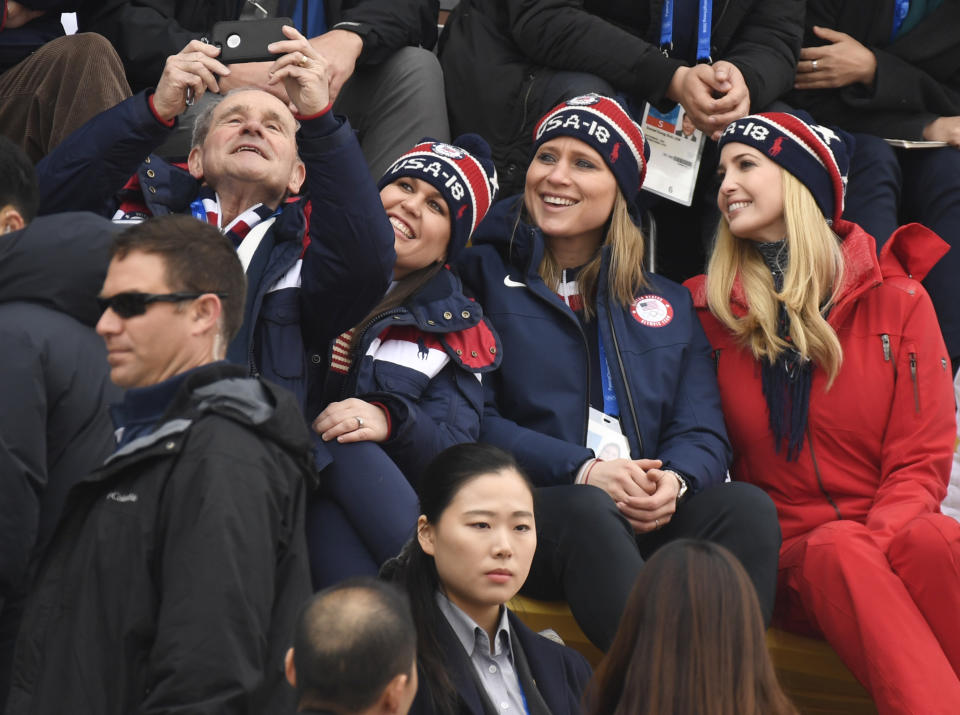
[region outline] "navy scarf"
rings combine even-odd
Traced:
[[[781,302],[778,309],[777,335],[791,345],[772,362],[766,360],[762,361],[762,387],[769,414],[769,425],[774,437],[776,450],[779,454],[783,441],[787,441],[787,461],[795,460],[802,447],[808,419],[809,403],[813,366],[810,360],[804,360],[798,351],[793,347],[789,333],[789,318],[785,307]],[[773,243],[756,243],[757,249],[771,272],[776,292],[783,290],[784,271],[789,259],[785,240]]]

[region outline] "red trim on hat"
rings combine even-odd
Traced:
[[[473,209],[472,222],[468,236],[472,233],[491,206],[493,198],[493,192],[490,181],[484,168],[477,158],[467,150],[452,144],[447,145],[455,148],[462,152],[463,156],[455,158],[436,153],[431,149],[435,144],[447,144],[444,142],[421,142],[400,156],[391,166],[387,173],[399,162],[409,157],[418,155],[444,162],[456,168],[467,186],[471,199],[469,203]],[[457,214],[454,219],[459,219],[461,215]]]
[[[637,162],[640,180],[639,185],[643,184],[647,168],[647,163],[644,156],[645,137],[640,127],[616,100],[602,95],[596,95],[597,101],[592,104],[572,104],[565,102],[559,104],[545,114],[535,126],[532,139],[536,143],[541,133],[541,127],[548,121],[558,114],[569,111],[580,111],[590,114],[598,115],[617,130],[624,141],[630,148]],[[618,156],[610,156],[611,163],[617,161]]]
[[[823,165],[830,177],[834,192],[835,209],[836,219],[842,215],[844,203],[844,193],[842,177],[836,158],[830,148],[811,126],[795,115],[777,112],[771,112],[758,115],[772,123],[779,125],[795,136],[802,140]]]

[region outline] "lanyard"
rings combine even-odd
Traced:
[[[601,365],[601,378],[604,408],[604,413],[610,416],[619,417],[619,408],[616,395],[612,383],[612,376],[610,370],[609,364],[606,358],[602,338],[598,327],[599,358]]]
[[[698,62],[712,63],[711,53],[712,9],[712,0],[698,0],[699,7],[697,29],[697,51],[696,58]],[[668,57],[673,48],[674,20],[674,0],[664,0],[661,23],[660,48]],[[909,0],[900,0],[906,2]]]
[[[894,0],[894,7],[892,27],[890,38],[891,43],[895,39],[910,9],[911,0]]]

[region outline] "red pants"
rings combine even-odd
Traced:
[[[928,514],[912,520],[891,542],[885,554],[864,525],[848,520],[826,523],[804,535],[785,543],[781,549],[775,623],[786,630],[822,635],[871,694],[881,714],[893,713],[957,715],[960,708],[960,523],[942,514]]]

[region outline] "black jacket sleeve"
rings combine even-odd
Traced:
[[[437,41],[437,20],[439,9],[439,0],[356,0],[345,4],[339,12],[330,12],[330,29],[343,29],[355,32],[363,37],[363,50],[357,64],[374,64],[382,62],[397,50],[407,46],[422,46],[431,50]]]
[[[221,19],[234,19],[237,3],[230,0],[209,0],[205,2],[186,3],[175,0],[83,0],[78,15],[78,29],[83,32],[96,32],[107,38],[116,49],[123,63],[131,87],[135,92],[155,84],[161,75],[166,58],[178,52],[192,39],[197,38],[210,29],[214,21]]]
[[[675,70],[684,63],[665,57],[655,45],[585,9],[583,0],[507,0],[507,10],[513,41],[533,63],[552,68],[587,72],[603,78],[616,88],[627,92],[639,99],[657,102],[663,99]]]
[[[534,63],[558,69],[567,69],[595,74],[639,99],[661,104],[676,68],[685,63],[664,56],[656,45],[585,9],[583,0],[507,0],[512,39]],[[729,60],[739,67],[750,89],[752,109],[758,110],[783,94],[791,87],[802,34],[804,5],[803,0],[728,0],[724,3],[715,3],[714,36],[714,60]],[[656,14],[658,23],[660,3],[650,2],[651,15]]]
[[[47,485],[46,393],[41,356],[34,343],[14,318],[12,310],[0,308],[0,336],[6,355],[4,368],[0,372],[0,390],[6,407],[0,411],[0,535],[4,545],[0,552],[0,612],[5,601],[15,594],[25,573],[38,531],[40,495]]]
[[[955,28],[960,27],[960,2],[945,2],[913,29],[890,43],[888,22],[875,23],[867,19],[876,9],[888,16],[891,10],[887,3],[875,9],[873,3],[862,0],[840,3],[835,0],[812,0],[808,3],[806,45],[824,44],[811,33],[814,25],[831,28],[849,34],[874,52],[877,62],[874,84],[871,88],[859,83],[834,90],[811,90],[793,93],[792,102],[807,109],[820,121],[839,125],[846,129],[891,138],[921,140],[924,127],[938,117],[960,115],[960,38]],[[877,30],[877,25],[886,28],[882,33]]]

